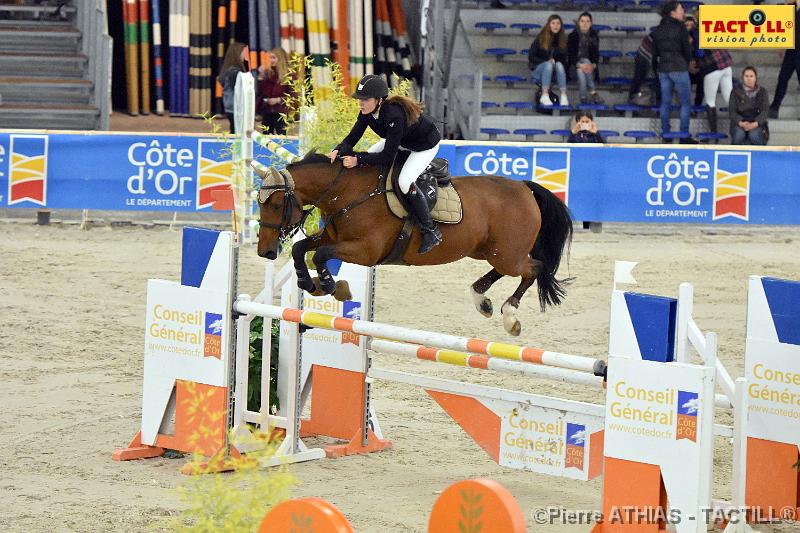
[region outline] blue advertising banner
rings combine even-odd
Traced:
[[[633,146],[458,142],[442,142],[438,155],[448,159],[453,176],[490,174],[540,182],[567,203],[577,220],[620,222],[647,222],[735,224],[800,224],[800,180],[794,177],[800,165],[800,153],[791,148],[766,149],[732,146],[689,147],[665,145]],[[231,145],[213,137],[145,134],[68,134],[18,131],[0,133],[0,207],[41,207],[68,209],[200,211],[211,210],[215,191],[229,188],[232,169]],[[254,148],[256,159],[267,161],[270,152],[256,144]],[[289,150],[296,151],[296,141],[290,141]]]
[[[232,144],[213,137],[154,135],[90,135],[11,132],[0,134],[0,207],[39,207],[74,209],[198,211],[210,210],[213,203],[213,191],[230,188],[232,169]],[[258,159],[269,156],[268,150],[256,145],[253,152]]]

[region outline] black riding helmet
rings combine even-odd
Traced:
[[[382,76],[371,74],[363,77],[358,83],[356,90],[353,92],[352,97],[356,99],[366,99],[371,98],[382,99],[387,97],[389,91],[387,83]]]

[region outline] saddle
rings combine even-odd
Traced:
[[[447,160],[440,158],[435,158],[419,178],[421,189],[425,195],[433,219],[437,222],[448,224],[455,224],[460,222],[463,216],[460,196],[452,184]],[[385,189],[387,204],[391,212],[399,218],[404,219],[408,216],[408,208],[404,194],[400,191],[397,178],[408,156],[408,152],[400,152],[395,162],[388,172],[384,172],[381,179],[387,183],[380,183],[380,188]]]
[[[434,221],[447,224],[456,224],[460,222],[463,216],[461,198],[452,183],[447,160],[440,158],[435,158],[418,179]],[[391,213],[404,221],[403,227],[398,235],[390,252],[378,264],[405,264],[402,259],[408,247],[414,227],[414,222],[409,215],[407,203],[405,196],[400,189],[397,178],[409,154],[408,152],[400,152],[392,166],[381,174],[379,188],[386,191],[386,201]]]

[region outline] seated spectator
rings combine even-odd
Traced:
[[[642,85],[650,70],[653,61],[652,56],[652,31],[644,36],[637,50],[637,53],[634,59],[634,72],[629,90],[628,103],[635,105],[648,105],[650,101],[650,95],[641,90]]]
[[[567,86],[565,66],[567,62],[567,41],[560,16],[553,14],[548,17],[547,22],[531,44],[528,56],[528,64],[532,72],[533,81],[542,87],[542,93],[539,104],[549,105],[553,103],[548,95],[554,71],[560,95],[559,100],[560,105],[569,105],[567,94]]]
[[[289,70],[287,53],[281,48],[276,48],[268,52],[269,63],[258,68],[258,98],[256,110],[262,117],[262,126],[265,133],[278,134],[282,135],[286,134],[286,124],[280,114],[286,114],[288,110],[283,99],[290,93],[291,89],[286,78]]]
[[[605,143],[598,131],[598,127],[593,119],[593,115],[587,111],[577,113],[574,118],[574,123],[571,129],[571,133],[567,141],[570,143]]]
[[[668,0],[661,8],[662,21],[653,32],[653,53],[654,69],[658,74],[661,91],[661,102],[660,109],[662,133],[670,133],[670,112],[673,89],[677,90],[680,102],[680,132],[689,134],[689,123],[691,111],[691,89],[689,75],[689,63],[692,59],[688,31],[683,23],[684,15],[684,9],[680,2],[673,0]],[[693,143],[692,139],[682,139],[681,143]]]
[[[732,91],[729,110],[732,144],[741,145],[745,144],[756,145],[766,145],[769,137],[768,122],[767,117],[769,102],[769,97],[766,89],[758,85],[757,70],[750,65],[742,70],[742,87],[738,87]]]
[[[567,41],[568,59],[568,72],[573,73],[577,76],[581,103],[604,103],[595,89],[595,80],[597,76],[597,67],[599,60],[599,33],[592,27],[593,23],[591,13],[584,12],[579,15],[576,28],[569,36]]]

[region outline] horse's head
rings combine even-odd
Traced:
[[[276,259],[281,241],[286,237],[294,233],[302,221],[302,203],[296,198],[294,181],[288,170],[278,171],[271,167],[266,171],[256,170],[263,182],[258,194],[259,214],[259,235],[257,251],[259,256],[272,260]]]

